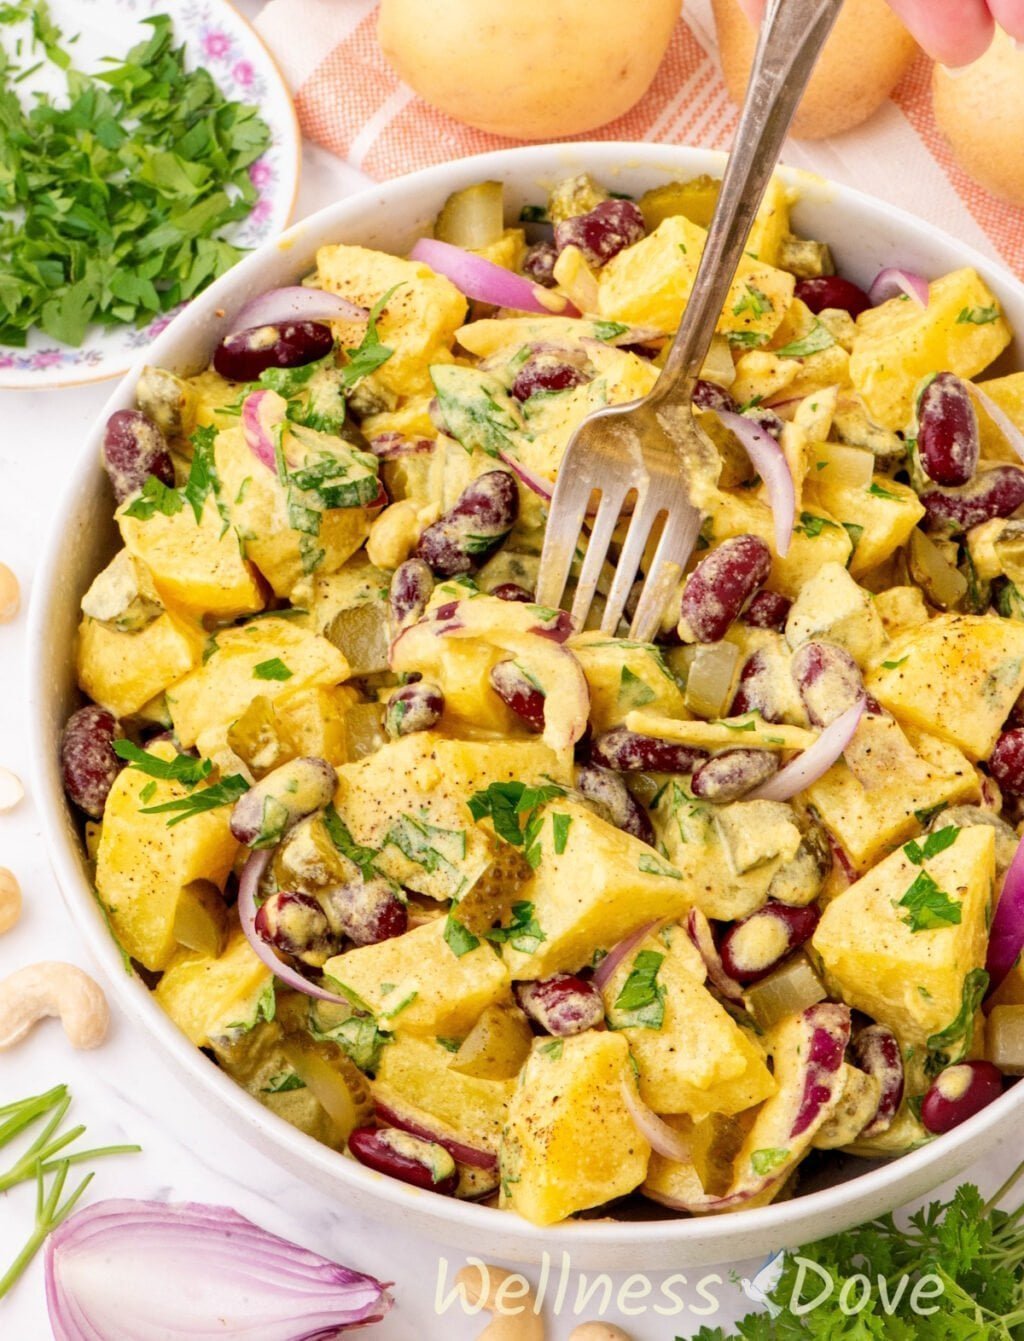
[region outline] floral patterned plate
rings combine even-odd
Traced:
[[[141,22],[152,14],[165,13],[173,17],[177,41],[184,41],[190,64],[206,67],[228,98],[257,104],[273,135],[269,149],[249,170],[260,197],[250,214],[225,235],[239,247],[254,248],[282,230],[290,221],[297,194],[302,142],[294,110],[284,79],[258,35],[226,0],[50,0],[51,16],[67,37],[81,34],[74,47],[76,64],[86,69],[97,69],[104,56],[123,53],[150,32]],[[0,345],[0,388],[34,388],[76,385],[121,375],[177,312],[163,314],[145,327],[92,328],[80,348],[60,345],[38,331],[31,332],[24,349]]]

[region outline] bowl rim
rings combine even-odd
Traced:
[[[438,187],[440,183],[537,173],[538,181],[559,170],[559,158],[589,164],[597,174],[622,169],[721,174],[725,154],[682,146],[605,141],[508,148],[436,165],[351,194],[296,223],[249,255],[205,291],[137,358],[99,412],[75,460],[54,514],[33,587],[28,629],[27,684],[30,730],[48,745],[33,752],[33,782],[51,861],[64,902],[123,1011],[161,1046],[176,1072],[195,1081],[202,1103],[212,1098],[220,1116],[233,1119],[247,1139],[270,1152],[292,1172],[321,1187],[363,1193],[360,1209],[383,1220],[405,1214],[418,1229],[435,1229],[440,1240],[484,1247],[490,1237],[501,1241],[503,1255],[529,1261],[554,1248],[576,1254],[574,1264],[623,1265],[623,1253],[632,1254],[638,1266],[664,1260],[666,1243],[684,1260],[722,1262],[750,1255],[753,1243],[795,1247],[808,1238],[803,1226],[812,1219],[831,1233],[927,1192],[992,1147],[1024,1104],[1024,1085],[1014,1087],[959,1127],[913,1151],[830,1186],[789,1200],[722,1216],[641,1220],[579,1220],[543,1227],[487,1207],[425,1193],[378,1174],[314,1140],[265,1109],[210,1062],[163,1013],[139,977],[125,973],[119,951],[80,863],[80,839],[71,833],[55,750],[49,748],[52,650],[47,640],[50,609],[61,600],[59,573],[69,518],[96,482],[99,435],[108,415],[126,400],[143,366],[158,359],[188,326],[197,330],[231,308],[273,253],[287,250],[308,230],[336,227],[340,237],[362,205]],[[781,167],[782,177],[802,193],[841,209],[846,204],[868,223],[873,221],[957,250],[962,262],[1004,290],[1013,290],[1024,308],[1024,285],[1000,266],[926,221],[857,190],[799,170]]]

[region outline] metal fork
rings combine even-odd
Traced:
[[[635,500],[600,626],[605,633],[615,633],[657,522],[664,522],[629,631],[632,639],[651,641],[663,610],[696,545],[702,518],[690,498],[697,475],[709,473],[718,451],[697,424],[691,409],[692,394],[751,228],[802,93],[841,8],[842,0],[771,0],[762,25],[740,122],[691,294],[658,382],[644,399],[595,411],[576,428],[561,463],[551,505],[538,580],[537,601],[546,606],[559,607],[594,495],[599,496],[572,607],[574,626],[584,627],[615,532],[631,494]]]

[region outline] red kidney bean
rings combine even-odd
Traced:
[[[632,794],[619,774],[591,763],[582,765],[577,769],[576,786],[583,796],[604,810],[610,822],[620,829],[650,845],[655,846],[655,834],[648,813]]]
[[[322,758],[300,757],[288,761],[274,769],[253,785],[234,805],[230,821],[231,833],[240,842],[256,849],[276,846],[286,831],[299,821],[324,807],[332,800],[337,784],[337,775],[332,765]]]
[[[411,558],[401,563],[392,576],[389,589],[389,610],[392,622],[397,630],[420,619],[424,613],[434,586],[434,578],[429,566],[420,558]]]
[[[519,1004],[528,1016],[549,1034],[560,1037],[575,1035],[604,1023],[604,1004],[599,990],[591,983],[569,973],[559,973],[545,979],[514,984],[514,991]]]
[[[524,603],[532,603],[535,595],[516,582],[506,582],[494,587],[490,594],[498,599],[511,602]]]
[[[741,616],[741,621],[748,626],[779,632],[783,632],[792,602],[782,594],[767,590],[762,590],[755,595]]]
[[[414,555],[428,564],[435,574],[448,577],[467,572],[499,546],[516,522],[519,510],[518,486],[512,473],[496,469],[480,476],[469,484],[450,511],[423,532]]]
[[[896,1035],[884,1025],[874,1024],[861,1030],[854,1039],[853,1050],[859,1067],[880,1082],[881,1088],[876,1114],[860,1133],[861,1139],[869,1139],[888,1130],[896,1116],[904,1095],[905,1077],[902,1050]]]
[[[989,1061],[973,1060],[949,1066],[937,1076],[924,1096],[921,1107],[921,1121],[925,1128],[933,1134],[942,1134],[955,1128],[994,1101],[1002,1093],[1003,1077],[997,1067]]]
[[[587,214],[575,216],[555,224],[555,246],[559,253],[568,245],[576,246],[592,268],[599,268],[625,248],[641,240],[646,232],[643,214],[633,201],[610,199],[600,203]]]
[[[704,379],[698,379],[694,385],[692,396],[693,405],[701,409],[736,412],[737,407],[731,395],[723,388],[714,383]]]
[[[748,601],[767,580],[771,567],[771,553],[762,538],[752,535],[741,535],[725,541],[699,562],[688,580],[682,596],[681,615],[698,642],[708,643],[720,641]]]
[[[941,372],[927,385],[918,400],[917,413],[918,426],[917,445],[921,464],[931,480],[942,486],[963,486],[973,477],[978,463],[980,448],[978,420],[971,397],[961,379],[948,372]]]
[[[164,435],[158,426],[144,414],[137,410],[117,410],[107,420],[102,449],[103,464],[111,482],[116,501],[119,505],[142,487],[149,476],[154,476],[167,487],[174,486],[174,473],[172,461]]]
[[[542,241],[531,246],[526,253],[523,263],[523,273],[533,282],[546,287],[555,287],[554,268],[557,258],[557,252],[552,242]]]
[[[281,891],[269,896],[259,909],[255,919],[255,929],[260,938],[275,948],[313,967],[321,967],[329,957],[340,949],[340,944],[332,935],[328,920],[319,902],[311,895],[299,892]]]
[[[827,309],[845,310],[854,319],[871,306],[868,295],[854,283],[838,275],[797,279],[794,295],[816,315]]]
[[[251,328],[233,332],[224,338],[213,356],[213,369],[229,381],[242,382],[254,381],[269,367],[287,368],[305,365],[325,357],[333,349],[334,341],[330,326],[312,321],[297,321]]]
[[[708,757],[706,751],[692,747],[632,732],[624,727],[616,727],[596,738],[591,748],[591,762],[617,772],[648,771],[674,773],[689,773]]]
[[[368,879],[330,887],[320,892],[319,896],[321,905],[334,935],[348,939],[358,946],[373,944],[401,935],[408,929],[408,911],[395,887],[384,877],[375,876]]]
[[[825,727],[838,717],[864,695],[863,677],[858,665],[846,650],[833,643],[811,641],[804,644],[794,653],[791,664],[792,674],[812,724],[819,727]]]
[[[437,685],[427,682],[419,682],[402,686],[388,700],[385,715],[385,729],[393,739],[433,728],[441,718],[445,704],[444,694]]]
[[[929,524],[935,529],[956,535],[984,522],[996,518],[1009,517],[1024,501],[1024,469],[1006,463],[975,474],[969,484],[956,489],[932,488],[919,493],[920,500],[926,511]]]
[[[1003,792],[1016,796],[1024,796],[1024,727],[1017,727],[1000,734],[989,760],[989,771]]]
[[[458,1182],[458,1171],[452,1156],[441,1145],[393,1128],[380,1129],[367,1127],[358,1129],[349,1136],[348,1149],[357,1161],[378,1172],[386,1174],[412,1186],[446,1195],[454,1195]]]
[[[102,818],[109,790],[124,764],[114,752],[113,741],[123,736],[118,721],[111,712],[97,705],[89,705],[76,711],[67,721],[61,740],[61,766],[64,789],[72,803],[94,819]]]
[[[538,733],[544,731],[544,715],[545,693],[513,660],[509,659],[497,663],[491,670],[489,677],[491,686],[506,705],[532,730]]]
[[[585,383],[589,380],[580,369],[553,356],[544,354],[534,354],[521,366],[511,386],[511,395],[521,403],[538,394],[565,391]]]
[[[781,699],[778,672],[773,666],[768,654],[764,649],[759,649],[749,656],[741,669],[738,686],[730,708],[730,715],[737,716],[756,711],[768,722],[782,722],[784,715],[784,706]]]
[[[744,984],[754,983],[764,977],[794,950],[800,947],[812,936],[820,918],[820,912],[814,905],[798,907],[775,903],[769,903],[744,920],[736,923],[729,929],[719,947],[723,966],[731,977]]]
[[[737,800],[767,780],[778,771],[779,757],[770,750],[753,748],[739,748],[725,751],[709,759],[694,772],[691,781],[691,792],[702,799],[719,803],[727,803]]]

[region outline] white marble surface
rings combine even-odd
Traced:
[[[0,1057],[0,1104],[67,1081],[75,1097],[71,1117],[87,1124],[90,1145],[132,1140],[144,1146],[141,1154],[99,1163],[89,1197],[123,1196],[197,1200],[231,1205],[266,1227],[377,1276],[395,1280],[396,1308],[370,1335],[383,1341],[458,1341],[478,1335],[483,1323],[452,1311],[439,1318],[434,1307],[440,1257],[450,1258],[449,1277],[464,1259],[443,1246],[348,1215],[343,1206],[289,1176],[249,1148],[228,1126],[205,1113],[198,1099],[169,1073],[143,1033],[115,1012],[109,1041],[96,1053],[72,1053],[55,1021],[39,1027],[27,1042]],[[8,392],[3,395],[3,431],[0,437],[0,558],[18,571],[27,605],[40,541],[64,471],[110,388],[98,387],[43,393]],[[45,958],[89,964],[63,906],[49,867],[32,796],[0,819],[0,862],[18,873],[26,897],[21,925],[0,941],[0,977],[29,962]],[[27,777],[34,743],[24,731],[23,688],[26,620],[0,629],[0,763]],[[46,1341],[49,1335],[40,1259],[0,1307],[0,1336],[16,1341]],[[676,1317],[660,1316],[651,1309],[629,1318],[613,1309],[604,1316],[625,1326],[636,1341],[664,1341],[692,1335],[703,1321],[688,1310],[700,1301],[691,1285],[704,1271],[694,1271],[689,1289],[680,1290],[688,1311]],[[357,176],[320,151],[308,151],[299,209],[306,214],[357,184]],[[33,1190],[22,1186],[0,1197],[0,1273],[19,1250],[32,1225]],[[725,1323],[750,1307],[729,1276],[732,1268],[744,1273],[758,1264],[736,1263],[718,1269],[724,1283],[713,1288],[723,1304],[713,1320]],[[1018,1156],[1010,1151],[979,1166],[974,1174],[984,1189],[993,1187]],[[579,1318],[567,1306],[560,1318],[549,1318],[549,1338],[564,1341]],[[1,1171],[21,1149],[17,1145],[0,1153]],[[240,7],[252,15],[260,6],[250,0]],[[654,1274],[651,1287],[656,1292],[663,1277]]]

